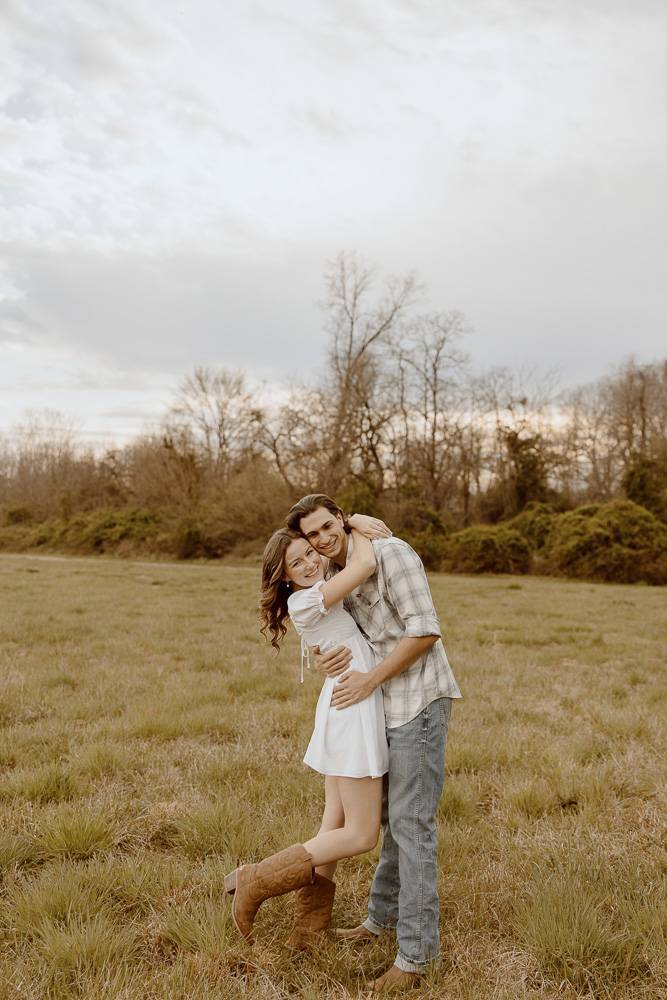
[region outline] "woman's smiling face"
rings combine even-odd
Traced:
[[[287,548],[285,553],[284,566],[285,573],[284,578],[291,582],[295,590],[309,588],[324,578],[324,572],[322,558],[315,550],[309,541],[303,538],[293,540]]]

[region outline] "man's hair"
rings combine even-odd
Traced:
[[[345,514],[335,501],[326,495],[322,494],[311,494],[304,497],[292,506],[286,518],[288,528],[297,531],[301,531],[300,523],[302,518],[313,513],[320,508],[326,508],[333,516],[341,515],[345,526],[345,530],[349,531]]]

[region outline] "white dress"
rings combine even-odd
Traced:
[[[379,686],[368,698],[341,711],[330,707],[331,696],[338,679],[326,677],[316,708],[314,730],[303,761],[321,774],[358,778],[367,776],[378,777],[388,771],[388,759],[382,691]],[[289,614],[298,634],[310,646],[318,645],[322,653],[343,644],[352,650],[353,658],[348,669],[366,673],[375,666],[374,655],[350,614],[345,609],[341,601],[326,611],[320,589],[324,581],[320,581],[314,587],[293,592],[288,599]]]

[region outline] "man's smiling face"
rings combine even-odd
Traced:
[[[319,507],[311,514],[303,516],[300,520],[300,530],[317,552],[343,567],[347,554],[348,536],[344,529],[342,516],[333,514],[324,507]]]

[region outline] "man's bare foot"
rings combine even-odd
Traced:
[[[378,936],[371,932],[362,924],[352,928],[347,929],[343,928],[336,928],[333,933],[338,939],[346,941],[349,943],[364,943],[374,939]]]
[[[371,982],[368,988],[373,992],[378,993],[389,990],[402,990],[418,986],[421,978],[419,975],[401,970],[398,966],[392,965],[388,971],[379,978]]]

